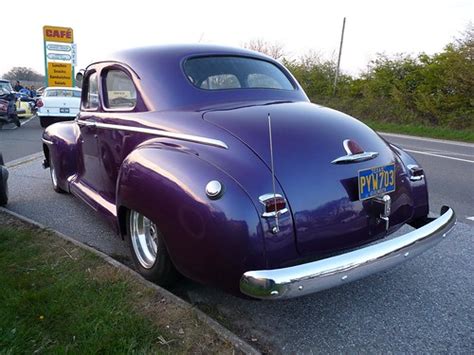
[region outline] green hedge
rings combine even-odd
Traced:
[[[474,32],[471,26],[463,37],[446,46],[442,52],[431,55],[421,54],[414,56],[402,54],[392,57],[381,54],[370,63],[367,70],[358,77],[347,75],[340,76],[336,92],[334,90],[335,62],[321,60],[316,56],[309,56],[297,61],[284,60],[284,64],[288,67],[303,87],[311,101],[343,111],[361,119],[395,124],[440,127],[459,130],[474,131]]]

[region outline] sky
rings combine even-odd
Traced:
[[[445,45],[461,34],[474,19],[474,0],[377,0],[284,1],[250,0],[228,1],[202,0],[188,1],[104,0],[56,1],[50,0],[34,1],[24,0],[5,16],[1,15],[2,31],[0,58],[0,76],[14,66],[27,66],[44,75],[44,62],[42,29],[43,25],[73,27],[78,56],[78,69],[82,68],[105,53],[126,48],[173,43],[208,43],[232,46],[239,46],[253,39],[260,39],[281,44],[289,56],[297,58],[311,49],[326,58],[337,57],[343,17],[347,18],[341,65],[342,72],[356,75],[367,67],[368,62],[381,52],[388,54],[425,52],[429,54],[441,51]]]

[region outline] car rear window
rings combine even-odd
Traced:
[[[197,57],[188,59],[184,64],[184,70],[187,77],[192,84],[199,88],[209,90],[242,89],[255,88],[287,90],[295,90],[294,86],[288,77],[275,65],[269,62],[262,60],[253,58],[232,56],[210,56],[206,57]]]
[[[73,97],[80,98],[81,96],[81,92],[79,91],[74,90],[58,89],[54,89],[50,90],[47,90],[45,94],[45,96],[50,97]]]

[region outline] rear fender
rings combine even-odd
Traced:
[[[411,187],[413,193],[414,211],[413,215],[412,220],[416,220],[427,216],[429,212],[429,199],[426,175],[421,180],[417,181],[410,181]],[[410,173],[407,167],[410,165],[414,165],[421,166],[412,156],[394,144],[390,144],[390,146],[397,156],[399,157],[403,164],[402,165],[405,170],[405,173],[408,179],[410,178]]]
[[[78,161],[79,157],[78,150],[78,144],[80,137],[80,131],[75,122],[61,122],[47,127],[43,133],[43,150],[45,157],[45,167],[49,167],[53,163],[57,173],[59,187],[65,191],[69,191],[69,188],[67,179],[71,176],[77,173]]]
[[[196,281],[208,284],[216,284],[231,291],[238,291],[239,280],[244,271],[258,267],[264,267],[265,259],[263,238],[259,215],[253,203],[247,194],[235,180],[217,167],[202,159],[193,150],[183,150],[159,144],[139,147],[131,153],[122,164],[117,187],[117,198],[118,216],[122,218],[122,232],[124,212],[128,209],[136,210],[154,221],[163,235],[167,249],[175,266],[180,273]],[[222,196],[217,199],[210,199],[205,192],[206,184],[212,180],[219,180],[224,188]]]

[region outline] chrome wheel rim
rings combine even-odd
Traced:
[[[136,256],[141,266],[149,270],[155,263],[157,258],[158,244],[158,232],[155,224],[143,215],[135,211],[130,211],[130,232],[133,249]]]
[[[53,186],[55,187],[59,186],[57,184],[57,178],[54,167],[51,164],[50,169],[50,173]]]

